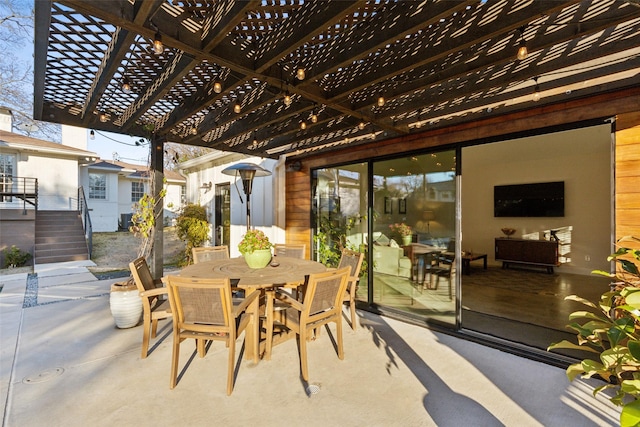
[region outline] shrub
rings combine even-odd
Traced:
[[[607,382],[593,391],[594,396],[604,390],[611,389],[616,393],[609,400],[622,408],[620,419],[621,427],[640,425],[640,356],[640,271],[638,267],[640,263],[640,250],[621,246],[616,252],[608,257],[608,261],[616,261],[618,268],[615,274],[599,270],[592,272],[611,278],[613,282],[611,290],[602,294],[599,301],[595,303],[574,295],[568,296],[564,299],[580,302],[591,309],[570,313],[571,324],[567,326],[577,332],[577,344],[566,340],[550,345],[548,350],[564,348],[583,350],[594,353],[594,359],[585,359],[570,366],[566,371],[568,379],[572,381],[579,376],[583,378],[599,377]],[[637,244],[640,240],[632,237],[620,240],[632,240]]]
[[[31,254],[27,252],[21,250],[13,244],[10,248],[7,248],[3,251],[5,259],[5,268],[11,268],[24,266],[31,258]]]
[[[186,243],[184,255],[182,259],[177,262],[181,266],[191,264],[192,260],[192,248],[201,246],[209,240],[209,224],[207,219],[206,208],[202,206],[194,204],[189,204],[184,206],[176,219],[176,231],[178,238]]]

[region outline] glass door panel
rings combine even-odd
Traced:
[[[454,150],[373,162],[373,181],[372,268],[373,302],[378,305],[391,307],[411,315],[448,324],[455,324],[456,264],[455,260],[456,210],[456,161]]]
[[[313,222],[314,226],[313,253],[314,259],[328,266],[334,267],[338,265],[342,249],[346,248],[362,252],[366,251],[367,233],[367,206],[368,192],[367,163],[358,163],[350,165],[333,168],[322,169],[314,171],[313,200]],[[366,276],[367,266],[365,256],[357,297],[366,301],[367,291],[367,280]]]

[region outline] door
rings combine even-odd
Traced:
[[[230,241],[230,186],[229,182],[224,184],[217,184],[215,188],[215,208],[214,225],[215,229],[214,233],[214,245],[229,245]]]

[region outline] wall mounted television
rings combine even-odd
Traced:
[[[564,181],[558,182],[549,182],[494,186],[494,217],[564,217]]]

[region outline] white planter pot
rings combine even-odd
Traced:
[[[110,302],[110,307],[112,315],[118,328],[130,328],[136,326],[139,322],[143,311],[141,298],[136,285],[132,282],[119,282],[111,285]]]

